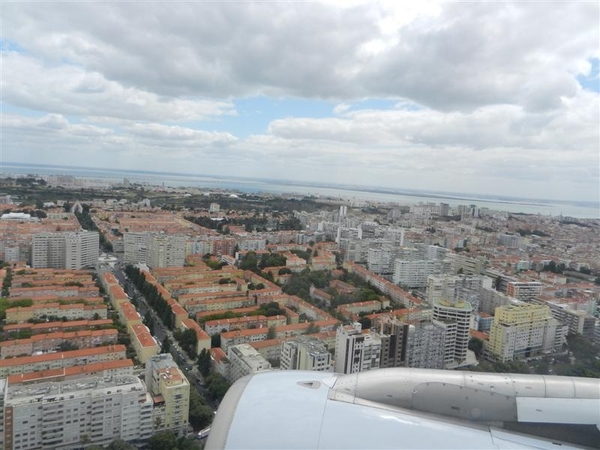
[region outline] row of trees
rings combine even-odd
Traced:
[[[86,230],[91,231],[95,231],[99,233],[100,244],[103,250],[107,252],[113,252],[113,247],[111,242],[107,240],[103,233],[96,225],[89,213],[89,205],[83,203],[82,208],[83,212],[75,212],[75,215],[79,222],[82,227]]]
[[[145,298],[147,302],[156,312],[162,321],[169,329],[173,330],[173,316],[171,308],[155,286],[147,281],[139,269],[129,264],[125,269],[126,274]]]
[[[2,283],[1,296],[4,297],[8,297],[10,293],[10,289],[12,282],[13,275],[12,270],[13,269],[7,268],[6,269],[6,274],[4,278]]]
[[[173,336],[178,342],[181,347],[188,355],[192,359],[196,359],[197,336],[195,331],[191,329],[184,330],[176,330],[173,332]]]
[[[207,427],[212,421],[214,417],[213,409],[208,405],[205,398],[197,392],[197,390],[193,388],[190,388],[189,411],[189,421],[194,429],[202,429]]]

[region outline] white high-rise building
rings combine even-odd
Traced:
[[[51,268],[77,270],[87,267],[92,267],[96,265],[99,255],[99,233],[94,231],[83,231],[81,232],[40,233],[33,236],[31,264],[33,268]]]
[[[444,273],[448,268],[444,261],[436,260],[411,260],[395,259],[394,268],[393,280],[395,284],[400,284],[413,288],[426,287],[428,276]]]
[[[446,325],[445,346],[445,356],[444,358],[446,367],[454,367],[460,365],[466,361],[467,356],[472,307],[470,303],[460,299],[441,299],[433,302],[433,319],[434,319]]]
[[[327,371],[331,369],[331,356],[324,343],[316,339],[300,337],[297,341],[287,341],[282,343],[281,358],[280,368],[283,370],[300,370]]]
[[[368,248],[368,267],[370,271],[379,275],[391,275],[394,271],[394,262],[397,253],[396,248],[389,246],[384,246],[380,247]]]
[[[184,265],[186,253],[186,237],[161,233],[141,232],[143,233],[124,233],[124,261],[128,264],[135,264],[142,263],[154,268],[173,267],[180,267]]]
[[[378,335],[371,333],[362,333],[362,327],[360,323],[355,323],[351,326],[340,326],[337,331],[336,335],[335,356],[335,372],[347,374],[365,371],[379,368],[380,364],[381,340]]]
[[[41,381],[25,384],[0,383],[1,397],[4,401],[3,409],[4,417],[3,449],[10,450],[53,449],[59,450],[80,449],[84,443],[103,446],[118,438],[128,441],[141,441],[149,438],[153,432],[152,413],[153,401],[144,384],[136,375],[120,375],[113,377],[88,377],[75,380],[61,381]]]

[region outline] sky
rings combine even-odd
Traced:
[[[598,2],[367,2],[355,1],[291,2],[12,2],[4,0],[1,9],[1,161],[236,176],[381,187],[567,200],[600,201],[600,25]]]

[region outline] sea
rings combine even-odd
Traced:
[[[359,201],[374,201],[406,205],[412,205],[422,203],[447,203],[451,206],[476,204],[479,208],[488,208],[492,210],[526,214],[538,214],[548,216],[562,216],[578,218],[600,219],[600,206],[597,202],[533,199],[502,196],[494,196],[469,193],[457,193],[373,187],[267,179],[180,173],[66,166],[3,162],[0,167],[1,176],[36,174],[40,176],[55,175],[68,175],[80,178],[101,180],[107,182],[121,182],[126,178],[132,183],[148,185],[179,187],[192,187],[209,190],[214,189],[245,193],[293,194],[337,198]]]

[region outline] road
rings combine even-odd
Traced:
[[[174,360],[182,370],[195,390],[205,398],[209,406],[215,411],[218,405],[212,397],[209,391],[205,388],[204,381],[201,375],[198,371],[195,361],[192,361],[181,348],[173,336],[173,334],[164,324],[161,319],[156,313],[148,304],[144,296],[128,278],[122,269],[121,264],[117,264],[113,269],[113,273],[130,298],[136,303],[136,307],[143,319],[149,312],[154,324],[153,330],[154,336],[160,346],[167,337],[169,344],[170,352]]]

